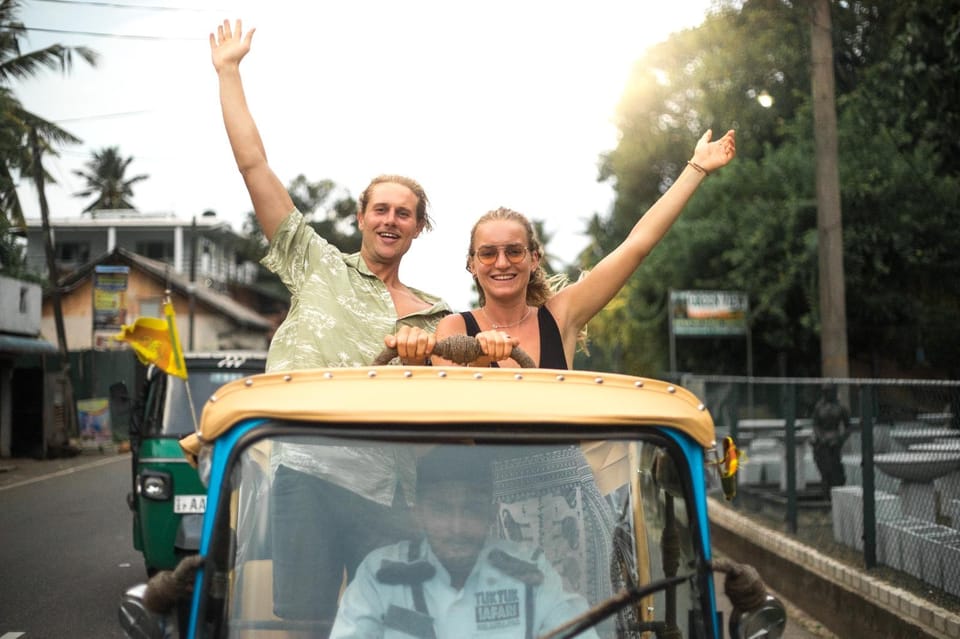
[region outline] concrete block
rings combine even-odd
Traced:
[[[947,502],[946,506],[943,507],[943,514],[949,521],[951,526],[955,529],[960,530],[960,499],[952,499]]]
[[[846,453],[842,455],[842,461],[844,468],[846,480],[847,486],[862,485],[862,477],[861,458],[860,454]]]
[[[943,584],[941,588],[950,594],[955,596],[960,597],[960,542],[953,541],[949,541],[943,544],[942,580]]]
[[[902,520],[905,516],[903,510],[901,501],[899,495],[877,490],[875,493],[875,516],[877,521]]]
[[[801,460],[804,475],[806,479],[807,483],[815,483],[822,482],[819,470],[814,459],[812,447],[806,444],[803,448],[803,454]]]
[[[941,515],[946,515],[947,506],[951,501],[960,500],[960,471],[955,471],[934,480],[934,484],[937,495]]]
[[[903,570],[902,539],[907,529],[924,527],[929,524],[913,518],[904,517],[899,519],[885,520],[877,520],[877,545],[878,561],[898,570]]]
[[[919,579],[924,579],[922,553],[926,548],[923,538],[927,535],[936,533],[940,527],[935,524],[927,523],[921,526],[904,528],[901,538],[901,570]]]
[[[903,508],[906,515],[915,517],[935,524],[937,515],[935,490],[933,483],[901,482],[899,492]]]
[[[834,538],[837,542],[850,547],[857,547],[858,542],[862,549],[862,488],[858,486],[844,486],[831,488],[831,515],[834,528]]]
[[[804,455],[809,446],[805,444],[796,447],[795,451],[796,455],[794,460],[795,474],[796,490],[805,490],[808,482],[812,479],[807,475],[804,460]],[[781,490],[787,491],[787,467],[788,469],[785,446],[780,452],[779,486]],[[812,452],[810,458],[812,462]]]
[[[875,489],[894,494],[899,493],[900,480],[885,473],[874,467],[874,479]]]
[[[922,536],[920,542],[921,572],[923,581],[938,588],[943,588],[943,562],[946,557],[946,545],[950,543],[960,543],[960,533],[947,526],[938,526],[936,531],[927,533]]]

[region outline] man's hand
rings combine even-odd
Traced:
[[[395,348],[402,363],[409,365],[423,365],[432,353],[436,343],[435,335],[417,327],[402,326],[395,335],[389,335],[384,338],[384,343],[387,348]]]
[[[223,69],[231,66],[236,67],[249,51],[251,46],[252,38],[255,32],[255,28],[251,29],[244,37],[242,30],[242,21],[238,19],[235,23],[235,27],[231,29],[229,20],[224,20],[222,25],[218,26],[216,34],[210,33],[209,38],[213,65],[218,73]]]
[[[192,593],[197,569],[203,564],[204,558],[199,555],[192,555],[184,558],[173,571],[162,571],[153,576],[148,582],[143,602],[147,609],[159,614],[165,614],[174,608],[179,600],[189,597]]]

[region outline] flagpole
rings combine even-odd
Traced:
[[[199,425],[190,387],[189,379],[185,379],[184,383],[193,421],[195,433],[200,434]]]
[[[176,323],[171,295],[171,291],[169,289],[165,291],[165,307],[170,310],[165,312],[169,330],[171,335],[172,353],[176,366],[184,371],[183,378],[188,401],[194,426],[194,431],[199,435],[199,424],[193,399],[187,372],[186,361],[180,344],[178,332],[176,329]]]

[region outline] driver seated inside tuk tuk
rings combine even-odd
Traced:
[[[493,499],[492,459],[488,452],[473,447],[442,445],[431,450],[418,462],[415,512],[424,536],[410,541],[403,541],[374,550],[363,560],[343,595],[330,639],[408,637],[427,639],[464,636],[537,637],[587,611],[588,605],[581,595],[563,590],[562,579],[538,549],[490,536],[495,510]],[[592,628],[579,636],[597,638]]]

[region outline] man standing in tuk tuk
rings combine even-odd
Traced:
[[[385,345],[395,346],[404,363],[423,363],[435,342],[433,335],[437,322],[451,311],[444,301],[402,283],[399,274],[401,260],[420,233],[431,228],[425,191],[417,182],[402,175],[377,176],[359,197],[357,219],[363,242],[359,253],[345,255],[313,231],[268,163],[264,147],[245,98],[238,65],[250,50],[254,29],[244,34],[239,19],[233,26],[225,20],[210,37],[212,61],[218,76],[223,120],[237,166],[244,179],[258,221],[270,247],[262,263],[279,276],[291,293],[290,311],[272,339],[267,362],[267,372],[322,367],[356,367],[370,364]],[[293,443],[274,448],[272,456],[276,498],[272,504],[275,534],[273,550],[275,614],[293,619],[333,620],[344,573],[350,578],[360,560],[371,550],[407,535],[408,498],[413,494],[414,460],[398,460],[378,449],[342,447],[339,457],[326,456],[321,462]],[[321,527],[310,525],[321,518],[327,523]]]

